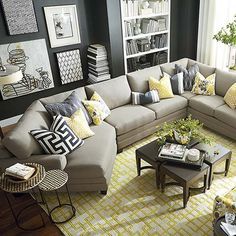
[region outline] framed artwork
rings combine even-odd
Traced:
[[[44,7],[45,16],[46,20],[47,26],[50,42],[52,48],[70,45],[75,44],[77,44],[81,42],[80,38],[79,23],[78,21],[76,5],[65,5],[61,6],[56,6]]]
[[[65,51],[67,52],[61,52],[56,54],[57,56],[58,63],[60,74],[62,84],[65,84],[80,80],[84,79],[83,78],[82,66],[81,65],[80,53],[79,49],[75,49],[77,50]]]
[[[5,17],[8,28],[9,34],[12,35],[24,34],[29,33],[38,32],[38,28],[33,4],[32,0],[2,0],[2,4]]]
[[[54,87],[53,79],[49,59],[45,39],[36,40],[0,45],[0,53],[2,60],[3,64],[10,64],[18,66],[22,70],[23,78],[19,82],[11,84],[0,86],[0,91],[2,95],[3,100],[5,100],[33,93],[52,88]]]

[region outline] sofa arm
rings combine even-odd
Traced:
[[[213,214],[213,223],[215,223],[218,218],[225,215],[226,212],[229,211],[236,213],[236,202],[233,202],[233,200],[227,197],[223,196],[217,196],[215,199],[214,203]]]
[[[29,162],[33,162],[38,163],[44,166],[46,170],[56,169],[60,169],[62,170],[66,167],[67,163],[67,160],[65,156],[64,155],[56,154],[46,154],[42,155],[33,155],[28,158],[24,160],[20,160],[20,161]]]
[[[1,166],[2,171],[4,171],[4,169],[16,163],[27,163],[31,162],[38,163],[44,166],[46,170],[57,169],[62,169],[62,170],[66,167],[67,163],[67,160],[65,156],[63,155],[55,154],[57,155],[48,154],[44,154],[42,155],[33,155],[26,159],[19,159],[15,157],[5,158],[1,159],[0,168]]]

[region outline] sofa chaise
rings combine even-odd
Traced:
[[[53,120],[44,108],[44,104],[64,101],[70,95],[72,91],[70,91],[37,100],[28,108],[13,130],[6,134],[3,140],[0,149],[1,167],[4,168],[17,162],[37,162],[43,164],[46,169],[65,169],[69,175],[69,186],[71,190],[76,192],[85,191],[99,191],[106,193],[112,173],[113,166],[117,151],[121,151],[125,147],[155,132],[156,126],[166,122],[175,120],[180,118],[184,118],[189,114],[203,122],[205,126],[231,138],[236,139],[236,111],[228,107],[225,103],[223,98],[230,86],[236,82],[236,74],[227,72],[202,64],[190,59],[184,58],[177,61],[160,65],[134,72],[103,82],[75,89],[77,95],[82,99],[89,99],[95,90],[101,96],[111,110],[111,115],[99,126],[91,125],[91,129],[94,131],[95,135],[86,139],[84,145],[67,156],[44,154],[38,143],[33,139],[29,133],[30,130],[40,128],[49,128]],[[200,73],[206,76],[216,72],[216,96],[210,96],[196,95],[188,91],[181,95],[175,95],[174,98],[162,99],[159,103],[149,104],[144,106],[138,105],[132,105],[131,98],[131,91],[140,92],[144,92],[148,91],[148,80],[150,76],[158,78],[165,72],[171,75],[175,74],[175,64],[179,64],[186,68],[196,63],[199,65]]]

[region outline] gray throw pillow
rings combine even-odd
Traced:
[[[48,112],[53,116],[61,114],[60,115],[62,116],[71,117],[73,113],[77,111],[80,107],[84,113],[85,117],[89,124],[93,123],[92,122],[92,120],[90,116],[81,101],[76,94],[75,90],[74,92],[71,93],[69,97],[66,98],[63,102],[57,103],[46,104],[45,107]]]
[[[183,72],[179,72],[181,73],[176,74],[171,77],[171,82],[172,90],[174,94],[180,95],[184,93],[183,75]]]
[[[146,94],[137,92],[132,92],[132,104],[135,105],[143,105],[153,103],[159,102],[160,100],[158,93],[156,90],[154,90],[150,91],[145,93]]]
[[[181,72],[183,72],[183,76],[184,90],[187,91],[191,91],[194,84],[195,77],[197,72],[199,72],[199,66],[196,64],[195,64],[191,66],[187,69],[181,65],[176,64],[175,66],[176,70],[176,72],[177,74]]]

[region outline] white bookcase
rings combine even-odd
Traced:
[[[170,8],[171,0],[120,0],[121,8],[122,33],[123,35],[123,48],[125,72],[126,73],[140,69],[157,64],[161,63],[165,62],[169,62],[170,34]],[[145,55],[149,55],[149,61],[148,62]],[[144,63],[142,64],[143,59],[144,59]],[[154,58],[151,60],[150,62],[150,58]]]

